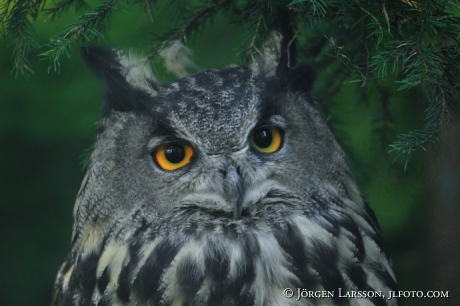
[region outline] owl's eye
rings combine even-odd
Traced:
[[[171,143],[163,144],[156,148],[154,152],[154,157],[157,163],[162,169],[172,171],[180,168],[188,164],[190,160],[194,153],[193,149],[190,145],[180,142],[175,143]]]
[[[255,130],[252,134],[250,138],[250,142],[253,147],[259,151],[265,153],[272,153],[276,151],[281,147],[282,141],[282,133],[279,128],[275,127],[263,127]]]

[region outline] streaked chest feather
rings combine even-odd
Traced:
[[[100,252],[95,249],[82,253],[73,265],[68,265],[68,272],[64,273],[63,292],[64,301],[71,299],[77,305],[297,305],[373,305],[387,305],[385,300],[351,299],[339,298],[339,290],[389,290],[396,287],[387,257],[379,246],[378,238],[359,230],[356,222],[343,213],[337,212],[335,226],[329,228],[323,224],[328,221],[322,216],[293,215],[275,219],[260,219],[244,218],[238,221],[227,221],[223,218],[218,222],[209,223],[192,221],[184,225],[181,231],[174,234],[140,221],[134,231],[127,232],[122,239],[111,239],[101,243]],[[310,290],[325,290],[334,292],[334,298],[287,299],[282,295],[285,288],[304,288]],[[88,247],[94,248],[94,242],[89,242]]]

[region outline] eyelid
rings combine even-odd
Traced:
[[[265,127],[269,127],[274,126],[279,128],[284,131],[288,128],[288,125],[286,121],[282,116],[278,115],[273,115],[268,118],[262,119],[258,121],[258,122],[253,129],[253,130]]]
[[[168,137],[155,137],[150,140],[147,144],[147,150],[152,153],[155,149],[161,145],[165,144],[180,143],[184,143],[189,144],[190,142],[186,140],[176,137],[170,136],[166,136]]]

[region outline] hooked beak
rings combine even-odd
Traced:
[[[238,172],[235,166],[231,163],[227,166],[225,179],[224,184],[224,188],[226,200],[231,204],[233,212],[233,217],[235,220],[239,220],[241,216],[242,211],[243,191],[243,183],[241,177]]]

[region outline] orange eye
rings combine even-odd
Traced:
[[[154,157],[157,163],[162,169],[172,171],[180,168],[188,164],[190,160],[194,153],[193,149],[190,145],[180,142],[175,143],[171,143],[163,144],[156,148],[154,152]]]
[[[255,130],[252,134],[250,140],[251,145],[256,149],[261,152],[266,153],[272,153],[276,151],[281,147],[282,141],[282,133],[279,128],[275,127],[263,127]]]

